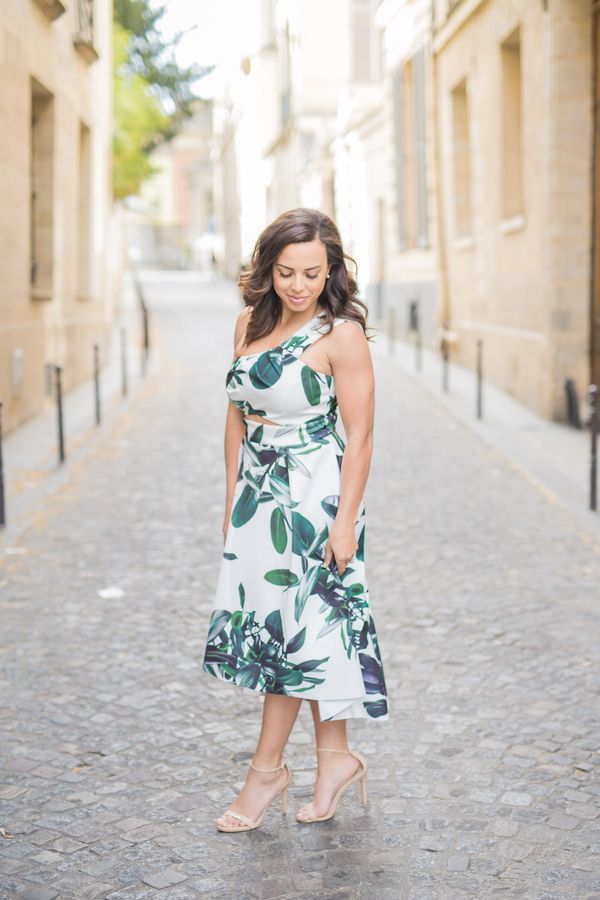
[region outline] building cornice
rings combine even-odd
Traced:
[[[460,0],[459,4],[448,14],[443,24],[436,26],[434,21],[433,26],[432,50],[434,54],[439,53],[450,41],[458,31],[479,8],[485,4],[488,0]]]

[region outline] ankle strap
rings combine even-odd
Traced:
[[[316,747],[317,752],[331,752],[345,754],[351,754],[352,751],[348,750],[340,750],[332,748],[322,748]]]
[[[265,773],[271,773],[279,771],[284,768],[286,764],[282,760],[282,763],[278,767],[266,769],[255,766],[251,760],[250,767],[254,770],[258,772]]]

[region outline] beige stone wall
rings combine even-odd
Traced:
[[[474,366],[476,339],[483,338],[486,377],[546,417],[564,418],[564,378],[575,377],[582,396],[587,384],[591,197],[591,75],[590,4],[580,0],[555,0],[548,5],[517,0],[490,0],[484,3],[466,1],[446,20],[439,14],[434,38],[436,101],[439,137],[439,178],[443,256],[442,262],[452,324],[458,335],[456,358],[465,365]],[[518,28],[521,39],[521,117],[522,215],[506,215],[517,160],[505,169],[507,130],[502,85],[508,78],[502,63],[501,44]],[[471,234],[460,236],[456,220],[457,191],[453,126],[452,91],[465,78],[469,123]]]
[[[0,394],[3,402],[5,427],[8,431],[54,401],[45,397],[45,363],[62,364],[64,386],[67,390],[91,374],[93,341],[99,341],[103,355],[114,311],[115,260],[109,261],[111,105],[110,48],[111,8],[110,0],[97,0],[94,5],[95,19],[94,46],[100,55],[96,63],[87,62],[72,42],[76,30],[75,3],[65,3],[66,12],[52,23],[32,0],[5,0],[0,7],[0,120],[4,124],[0,147],[0,244],[3,258],[0,270]],[[52,227],[46,254],[52,275],[32,287],[30,276],[31,192],[31,79],[52,95],[53,114],[52,195],[45,207],[38,203],[38,217]],[[80,173],[80,147],[87,141],[81,125],[88,127],[89,192],[84,203],[81,186],[86,180]],[[13,389],[11,371],[15,351],[22,353],[22,381],[19,391]],[[87,265],[81,262],[87,246]]]

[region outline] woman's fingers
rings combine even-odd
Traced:
[[[335,551],[329,540],[326,544],[323,564],[325,567],[329,567],[333,558],[338,573],[341,577],[343,575],[348,563],[352,560],[356,552],[358,545],[356,544],[353,549],[347,547],[336,555]],[[349,552],[351,555],[347,555]]]

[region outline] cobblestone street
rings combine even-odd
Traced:
[[[52,498],[21,541],[25,552],[4,554],[0,575],[2,628],[0,838],[0,898],[136,900],[140,898],[366,898],[416,900],[487,898],[542,900],[600,899],[599,668],[600,540],[480,441],[378,351],[375,453],[367,493],[366,572],[390,690],[391,721],[351,724],[351,743],[369,759],[369,808],[363,811],[356,791],[345,796],[333,822],[307,826],[297,825],[293,812],[309,798],[315,767],[309,710],[302,710],[287,757],[293,773],[291,814],[285,820],[274,803],[261,829],[248,834],[219,834],[212,823],[237,793],[259,729],[260,698],[211,679],[200,667],[222,546],[224,382],[237,303],[231,287],[206,284],[198,298],[160,283],[146,288],[161,365],[130,409]]]

